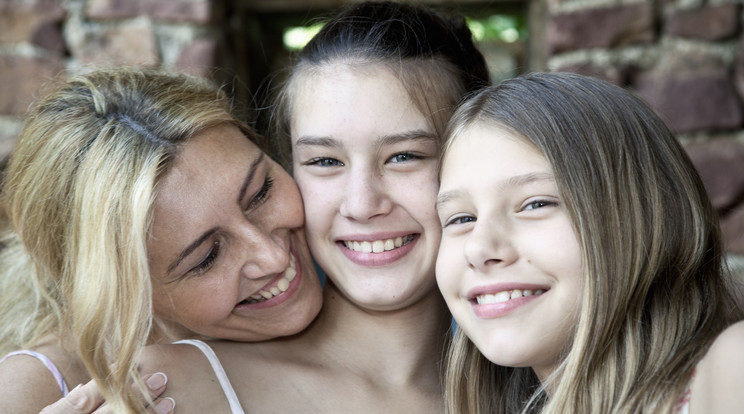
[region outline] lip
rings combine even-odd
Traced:
[[[491,319],[504,316],[523,306],[540,299],[543,295],[549,291],[549,287],[542,285],[519,283],[516,284],[510,283],[508,284],[499,284],[475,287],[468,291],[466,296],[471,305],[471,308],[476,317],[484,319]],[[487,304],[477,304],[476,296],[487,294],[494,294],[505,291],[518,290],[544,290],[545,292],[539,295],[525,296],[499,303]]]
[[[370,235],[353,235],[343,236],[336,239],[336,244],[344,255],[352,262],[358,265],[368,267],[376,267],[385,266],[395,262],[406,256],[415,246],[421,237],[421,233],[411,232],[396,232],[394,233],[377,233]],[[405,237],[412,236],[412,240],[406,244],[396,249],[377,253],[365,253],[352,250],[348,248],[344,245],[344,241],[373,241],[378,240],[393,239],[397,237]]]
[[[289,300],[299,288],[302,281],[303,275],[301,260],[297,255],[293,247],[290,247],[289,253],[295,258],[295,264],[296,276],[290,283],[288,289],[280,294],[269,299],[261,302],[251,304],[247,303],[237,303],[234,310],[257,310],[277,306]],[[283,272],[276,275],[260,289],[253,293],[254,294],[261,290],[265,290],[267,287],[274,286],[278,280],[285,276]]]

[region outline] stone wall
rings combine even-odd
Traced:
[[[629,88],[652,105],[684,144],[702,176],[714,204],[719,211],[726,245],[735,265],[740,265],[744,252],[744,118],[742,110],[742,97],[744,93],[744,35],[742,31],[743,13],[741,0],[641,0],[635,1],[551,0],[544,3],[546,22],[545,36],[540,46],[545,54],[546,65],[551,70],[576,72],[596,76]]]
[[[170,68],[204,76],[213,76],[213,67],[230,67],[225,36],[224,13],[216,0],[146,0],[128,1],[104,0],[0,0],[0,157],[4,158],[10,150],[22,126],[23,115],[34,100],[44,93],[45,87],[56,78],[83,71],[95,65],[131,64]]]

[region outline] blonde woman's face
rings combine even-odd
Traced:
[[[477,123],[468,128],[458,137],[449,150],[443,165],[437,208],[443,232],[437,266],[437,281],[448,305],[458,324],[484,355],[495,364],[514,367],[532,367],[542,380],[560,363],[560,355],[569,343],[577,323],[583,282],[580,249],[548,162],[531,143],[495,126]]]
[[[414,105],[399,80],[382,66],[353,67],[342,64],[333,64],[303,77],[295,97],[291,125],[294,175],[304,198],[308,238],[313,256],[347,299],[363,308],[384,311],[403,308],[438,293],[434,277],[434,265],[441,232],[433,205],[438,187],[436,172],[439,140],[426,118]]]
[[[206,130],[184,144],[170,169],[159,182],[149,243],[149,256],[153,285],[154,312],[172,337],[201,337],[253,341],[293,334],[305,328],[318,312],[321,304],[320,285],[306,245],[303,228],[303,207],[297,187],[291,177],[252,143],[235,126],[223,125]]]

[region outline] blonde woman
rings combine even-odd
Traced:
[[[195,348],[182,345],[159,345],[147,348],[143,355],[143,372],[165,371],[169,378],[166,394],[176,399],[179,413],[368,413],[377,412],[434,413],[444,411],[440,367],[452,320],[435,283],[434,266],[441,231],[434,208],[437,186],[437,159],[446,122],[462,96],[488,83],[486,62],[475,46],[463,18],[439,14],[427,8],[392,2],[362,2],[347,6],[329,21],[298,56],[274,113],[278,127],[273,142],[282,144],[305,202],[306,230],[313,257],[327,274],[322,311],[307,329],[291,337],[256,343],[209,342],[219,361],[210,361]]]
[[[731,413],[744,411],[738,392],[744,379],[744,321],[731,293],[735,291],[725,272],[717,220],[699,176],[674,136],[646,105],[621,88],[591,78],[568,74],[531,74],[489,88],[467,101],[453,116],[443,157],[437,208],[443,232],[437,264],[438,284],[459,328],[451,349],[446,374],[447,409],[451,413]]]
[[[304,239],[302,201],[294,181],[257,146],[262,139],[234,116],[226,95],[208,83],[186,76],[130,68],[97,71],[71,78],[39,103],[29,117],[8,165],[2,196],[12,225],[2,253],[0,313],[1,354],[17,349],[26,351],[6,357],[0,365],[0,412],[37,412],[63,395],[67,386],[96,379],[114,412],[140,412],[144,407],[130,387],[133,380],[142,386],[133,361],[141,346],[189,338],[223,338],[238,341],[255,341],[297,333],[315,317],[321,306],[320,286]],[[153,385],[161,390],[164,378],[157,376]]]

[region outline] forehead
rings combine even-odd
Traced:
[[[182,145],[170,168],[160,180],[154,205],[153,232],[157,233],[163,226],[176,228],[183,225],[171,219],[178,216],[185,220],[192,220],[201,212],[207,212],[211,205],[218,205],[227,201],[235,203],[246,171],[251,162],[262,153],[237,127],[230,125],[222,125],[207,129],[198,134]]]
[[[379,134],[395,133],[401,128],[412,129],[431,130],[428,120],[418,109],[401,82],[392,72],[383,65],[365,65],[361,66],[339,63],[335,63],[308,70],[295,80],[295,91],[292,108],[292,117],[291,128],[295,138],[300,135],[331,136],[342,137],[351,133],[363,131]]]
[[[477,121],[466,126],[460,130],[448,145],[442,161],[442,181],[446,180],[449,174],[456,173],[470,174],[478,171],[491,175],[515,175],[534,168],[550,169],[548,161],[534,144],[523,136],[508,128],[498,124],[481,121]]]

